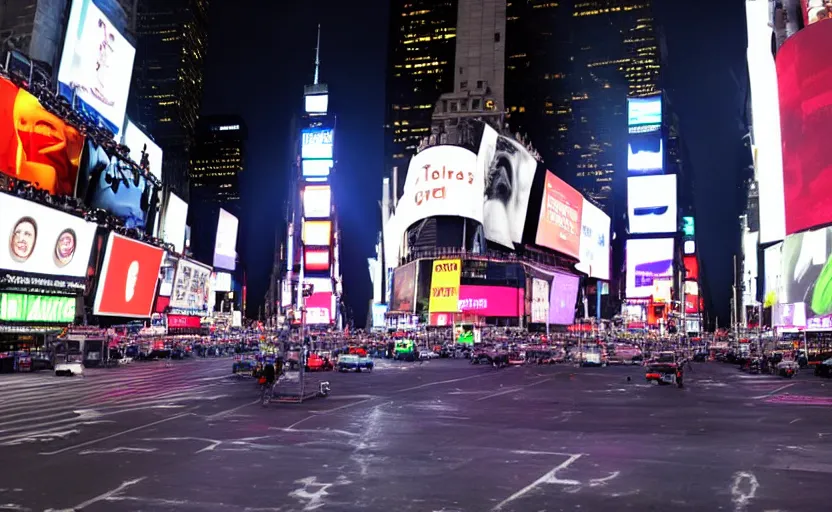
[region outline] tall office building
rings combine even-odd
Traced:
[[[190,172],[191,206],[198,211],[201,206],[217,205],[238,216],[240,215],[240,175],[244,169],[245,152],[244,147],[247,136],[246,126],[239,116],[207,116],[200,119],[194,144],[191,149]]]
[[[194,140],[203,94],[203,77],[207,38],[207,20],[208,0],[137,0],[137,12],[132,25],[138,40],[128,113],[132,119],[145,127],[147,131],[164,150],[163,180],[176,194],[188,199],[188,181],[189,149]]]
[[[396,0],[391,4],[390,14],[386,95],[386,164],[388,171],[394,167],[406,170],[410,157],[415,154],[420,141],[430,133],[431,119],[437,100],[442,93],[453,90],[454,74],[455,43],[458,0]]]

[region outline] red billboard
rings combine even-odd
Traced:
[[[201,327],[201,317],[196,316],[176,315],[168,315],[168,328],[197,328],[197,329]]]
[[[321,272],[325,272],[329,270],[330,266],[330,253],[328,248],[318,249],[304,248],[304,267],[306,271]]]
[[[686,272],[685,279],[694,281],[698,280],[699,276],[699,272],[698,261],[696,255],[686,255],[683,259],[684,265]]]
[[[164,254],[162,249],[111,233],[107,244],[105,258],[99,275],[98,286],[93,311],[94,315],[140,318],[148,318],[153,308],[158,278]]]
[[[693,314],[702,313],[704,310],[704,306],[702,298],[699,295],[687,294],[685,296],[685,310],[687,314]]]
[[[34,96],[19,88],[7,79],[0,78],[0,173],[37,184],[41,188],[53,194],[66,195],[74,195],[84,142],[84,137],[74,128],[70,126],[57,116],[45,110]]]
[[[571,257],[580,258],[580,246],[583,197],[579,192],[547,170],[545,181],[545,187],[540,208],[539,222],[536,235],[536,244],[562,253]]]
[[[776,58],[779,91],[783,162],[783,173],[787,235],[832,222],[832,203],[829,199],[829,190],[832,185],[832,153],[827,149],[828,129],[832,124],[832,62],[820,48],[832,48],[832,26],[826,21],[809,25],[785,41]]]
[[[461,285],[459,295],[459,310],[463,313],[469,313],[484,317],[519,317],[524,309],[524,290],[520,288],[493,286],[483,286]]]
[[[306,323],[310,325],[319,325],[330,324],[332,321],[332,292],[326,291],[324,292],[317,292],[308,297],[305,302],[306,314]]]

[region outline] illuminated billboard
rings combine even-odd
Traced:
[[[305,302],[306,316],[306,323],[310,325],[323,325],[330,324],[333,319],[333,290],[331,278],[313,278],[311,279],[305,279],[305,283],[312,285],[313,289],[312,295],[306,298]]]
[[[235,216],[221,208],[219,213],[213,260],[213,266],[219,269],[229,270],[234,271],[236,263],[236,245],[239,221]]]
[[[673,274],[674,240],[670,238],[662,238],[658,239],[629,239],[626,243],[626,298],[644,298],[651,297],[653,293],[655,280],[672,280]]]
[[[696,255],[687,255],[683,257],[684,268],[686,272],[685,277],[686,280],[696,281],[699,277],[699,269],[698,260]]]
[[[93,310],[93,314],[103,316],[146,318],[150,316],[155,298],[156,287],[164,254],[162,249],[112,233],[110,233],[99,277]]]
[[[329,249],[318,249],[304,248],[304,270],[310,272],[327,272],[330,268],[330,253]]]
[[[630,134],[628,138],[628,170],[630,174],[638,174],[642,175],[663,173],[664,152],[662,132],[651,132],[649,133]]]
[[[531,323],[547,323],[550,296],[549,298],[549,282],[543,279],[533,278],[532,281],[531,319]]]
[[[551,288],[549,311],[548,319],[550,324],[561,325],[571,325],[575,319],[575,312],[579,288],[579,277],[574,275],[556,273],[553,277]]]
[[[822,225],[832,223],[832,202],[829,198],[829,191],[832,186],[832,155],[827,148],[829,128],[832,124],[832,98],[829,93],[832,76],[832,64],[817,48],[832,48],[832,25],[825,22],[809,25],[785,42],[777,55],[776,62],[780,96],[780,120],[782,140],[783,174],[785,197],[785,231],[787,235]]]
[[[629,177],[627,182],[628,194],[628,204],[629,232],[641,234],[654,233],[668,233],[677,231],[677,188],[676,175],[658,175],[652,176]]]
[[[19,179],[33,183],[52,194],[70,196],[74,194],[84,142],[84,137],[73,127],[65,123],[62,119],[44,109],[35,97],[6,79],[0,76],[0,138],[3,142],[0,146],[0,173]]]
[[[212,279],[210,288],[212,292],[228,292],[232,291],[232,277],[230,273],[224,272],[217,272],[212,274]]]
[[[302,160],[301,164],[302,170],[302,176],[305,178],[323,178],[328,177],[334,164],[333,159],[322,159],[318,160]]]
[[[416,280],[416,267],[418,263],[414,261],[396,268],[393,273],[393,288],[390,306],[390,311],[409,312],[413,312],[415,308]]]
[[[547,171],[545,179],[545,186],[541,203],[538,227],[535,240],[536,244],[576,258],[580,258],[580,245],[582,221],[581,217],[584,198],[579,192],[549,171]]]
[[[210,286],[211,268],[182,258],[178,261],[170,303],[171,308],[196,310],[207,313],[207,308]]]
[[[791,304],[804,303],[808,327],[832,327],[832,296],[829,292],[832,288],[832,227],[789,235],[783,242],[781,276],[781,292],[777,297],[777,304]]]
[[[303,191],[303,214],[305,218],[329,218],[331,211],[331,188],[327,185],[313,186],[308,184]]]
[[[435,146],[426,149],[413,156],[410,161],[402,196],[396,208],[396,221],[403,231],[422,219],[441,215],[461,217],[483,222],[483,202],[485,181],[482,174],[483,169],[477,166],[477,155],[466,149],[455,146]]]
[[[586,273],[590,277],[605,280],[610,280],[610,249],[611,219],[599,208],[584,198],[582,207],[581,218],[580,258],[575,267],[578,271]]]
[[[521,243],[524,229],[530,192],[536,173],[538,162],[526,148],[511,138],[500,135],[491,127],[485,123],[477,158],[478,174],[485,177],[485,187],[483,209],[483,226],[486,239],[512,249],[515,243]]]
[[[70,324],[74,322],[76,310],[76,297],[52,296],[12,293],[0,293],[0,321],[9,322],[48,323],[57,323]]]
[[[659,130],[662,122],[662,99],[660,95],[655,96],[640,98],[628,98],[627,102],[628,116],[628,125],[630,133],[637,133],[643,131]]]
[[[304,99],[305,101],[305,112],[309,114],[326,114],[328,109],[328,94],[318,94],[316,95],[306,95]]]
[[[746,0],[747,39],[748,43],[747,56],[750,90],[750,99],[752,115],[752,134],[755,174],[759,189],[760,242],[764,244],[780,240],[785,236],[785,219],[782,146],[781,140],[780,103],[775,62],[772,52],[772,29],[770,25],[769,3],[756,0]]]
[[[75,98],[75,106],[105,126],[117,135],[122,131],[129,92],[135,54],[135,49],[121,34],[112,23],[91,0],[73,0],[70,12],[58,74],[60,94],[69,99]]]
[[[172,192],[170,192],[165,210],[162,233],[162,238],[164,242],[174,245],[174,251],[178,254],[183,254],[184,250],[185,235],[187,220],[188,204],[177,196]]]
[[[452,259],[448,260],[435,260],[432,264],[432,270],[430,286],[429,303],[429,309],[430,313],[453,313],[459,311],[460,291],[461,269],[462,264],[460,259]]]
[[[162,179],[162,170],[163,150],[155,142],[128,119],[124,131],[123,144],[130,148],[130,158],[137,164],[141,166],[143,151],[148,159],[148,171],[161,181]]]
[[[456,311],[475,314],[482,317],[518,317],[524,309],[524,289],[518,288],[495,286],[478,286],[462,285],[459,289],[459,297]]]
[[[334,128],[327,128],[318,127],[314,128],[306,128],[301,131],[301,157],[304,159],[333,159],[334,155],[333,150]]]
[[[331,241],[331,231],[332,223],[329,221],[312,221],[304,220],[302,231],[302,240],[304,245],[311,246],[329,246]]]
[[[782,289],[782,261],[783,241],[766,248],[763,253],[764,271],[764,307],[770,307],[777,303]]]

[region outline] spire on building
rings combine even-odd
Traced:
[[[320,43],[321,27],[319,23],[317,26],[317,36],[316,53],[315,62],[314,85],[318,85],[319,83],[320,54]]]

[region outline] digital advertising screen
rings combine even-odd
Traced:
[[[491,127],[485,123],[477,158],[478,174],[485,177],[485,187],[483,209],[483,226],[486,239],[512,249],[515,243],[521,243],[525,224],[530,193],[537,169],[538,163],[526,148],[511,138],[500,135]]]
[[[164,254],[162,249],[115,234],[111,233],[108,240],[103,263],[98,279],[98,283],[93,310],[93,315],[137,318],[148,318],[151,314],[155,297],[157,283]]]
[[[306,128],[302,130],[301,139],[301,155],[302,159],[334,159],[333,149],[334,135],[334,128],[329,128],[317,127],[315,128]]]
[[[302,231],[302,240],[304,245],[313,246],[330,246],[332,235],[332,223],[329,221],[314,221],[304,220]]]
[[[304,217],[308,219],[321,218],[329,218],[331,211],[331,189],[329,185],[307,185],[303,190],[303,209]]]
[[[628,125],[630,133],[637,133],[641,131],[649,124],[648,130],[659,130],[662,122],[662,99],[660,95],[655,96],[640,98],[628,98],[627,102],[628,116]]]
[[[628,195],[629,232],[637,234],[662,233],[676,232],[678,227],[677,220],[677,188],[676,175],[655,175],[657,176],[629,177],[627,181]]]
[[[542,246],[576,258],[580,258],[580,240],[581,236],[583,197],[579,192],[547,170],[545,181],[545,186],[541,203],[539,221],[535,241],[536,245]]]
[[[304,99],[305,107],[305,112],[311,114],[326,114],[328,109],[328,94],[318,94],[316,95],[306,95]]]
[[[374,303],[372,306],[372,327],[375,329],[380,329],[386,327],[386,314],[388,310],[388,304]]]
[[[232,291],[232,277],[230,273],[224,272],[217,272],[212,274],[212,279],[210,289],[213,292],[228,292]]]
[[[550,297],[549,288],[549,282],[543,279],[533,278],[532,281],[531,319],[531,323],[546,323]]]
[[[827,150],[828,130],[832,123],[832,97],[829,93],[832,80],[832,64],[817,48],[832,48],[832,26],[826,23],[817,23],[808,26],[786,41],[777,55],[776,62],[780,99],[780,112],[785,200],[785,230],[788,235],[832,222],[832,204],[828,192],[832,184],[832,154]]]
[[[305,178],[324,178],[328,177],[334,164],[333,159],[322,159],[318,160],[302,160],[301,164],[302,170],[302,176]]]
[[[236,263],[236,245],[239,221],[235,216],[223,209],[219,209],[218,223],[213,260],[213,266],[221,269],[234,271]]]
[[[652,296],[655,280],[673,279],[674,242],[673,238],[661,238],[659,239],[628,239],[626,245],[626,292],[627,298],[646,298]]]
[[[630,174],[640,175],[659,174],[663,172],[664,153],[663,138],[660,131],[646,133],[632,134],[628,135],[628,170]]]
[[[169,192],[168,199],[165,210],[162,233],[162,238],[165,242],[174,245],[174,251],[178,254],[183,254],[184,248],[188,209],[188,204],[172,192]]]
[[[305,283],[311,284],[313,288],[313,294],[305,299],[306,317],[306,323],[312,325],[321,325],[330,324],[333,319],[332,303],[333,291],[331,279],[326,278],[310,279],[305,279]]]
[[[475,314],[482,317],[519,317],[524,310],[524,290],[519,288],[496,286],[482,286],[462,285],[459,290],[458,312]]]
[[[162,170],[163,150],[147,135],[133,123],[128,118],[124,131],[123,144],[130,148],[130,157],[137,165],[142,166],[142,161],[143,151],[146,155],[148,160],[148,171],[161,181],[162,179]]]
[[[160,270],[160,282],[158,295],[161,297],[170,297],[173,291],[173,287],[176,269],[176,262],[174,259],[173,265],[170,265],[170,261],[167,257]]]
[[[699,269],[698,260],[696,255],[687,255],[683,257],[683,261],[686,272],[685,276],[686,280],[696,281],[699,277]]]
[[[5,241],[6,245],[0,252],[0,270],[14,273],[85,278],[97,225],[81,218],[18,197],[0,193],[0,240]]]
[[[50,323],[70,324],[74,322],[76,311],[76,297],[38,295],[14,293],[0,293],[0,321],[9,322]]]
[[[777,303],[782,289],[782,261],[783,241],[766,248],[763,253],[764,269],[764,307],[770,307]]]
[[[167,327],[173,329],[181,329],[185,328],[190,329],[197,329],[201,327],[201,317],[188,315],[167,315]]]
[[[574,323],[576,306],[579,288],[579,277],[574,275],[555,273],[553,277],[550,294],[549,315],[548,319],[550,324],[559,325],[570,325]]]
[[[416,276],[416,266],[419,262],[411,262],[396,268],[393,273],[393,289],[390,307],[391,311],[405,312],[408,311],[413,312],[415,307],[414,301],[415,299],[416,286],[415,282]]]
[[[774,327],[789,328],[802,328],[807,327],[808,313],[806,304],[802,302],[798,303],[789,303],[775,304],[772,309],[772,323]]]
[[[429,300],[429,309],[430,313],[453,313],[459,311],[460,291],[461,269],[462,263],[460,259],[450,259],[448,260],[434,260],[432,264],[432,269]]]
[[[756,0],[746,0],[747,38],[747,63],[749,78],[751,109],[753,113],[751,126],[755,171],[755,176],[758,183],[760,208],[759,207],[761,243],[768,243],[784,239],[785,233],[785,225],[783,163],[777,70],[772,52],[772,41],[773,33],[770,23],[769,3]]]
[[[599,208],[584,198],[582,207],[581,222],[580,252],[579,261],[575,268],[593,278],[604,280],[610,280],[610,255],[611,219]]]
[[[777,303],[784,304],[806,303],[806,318],[827,317],[827,324],[832,317],[832,257],[832,227],[817,230],[804,232],[788,236],[783,242],[782,257],[782,292],[777,297]],[[812,327],[823,327],[810,321],[808,325]]]
[[[92,0],[73,0],[69,16],[63,50],[58,71],[58,80],[61,95],[69,99],[75,95],[76,108],[83,111],[101,123],[117,135],[122,131],[130,86],[135,55],[135,49],[113,25]]]
[[[684,240],[683,245],[683,254],[686,255],[690,255],[695,254],[696,250],[696,245],[694,240]]]
[[[20,89],[7,79],[0,77],[0,172],[14,178],[38,184],[39,188],[46,190],[52,194],[72,196],[75,192],[76,183],[84,144],[84,137],[77,130],[43,108],[36,98],[24,90]]]
[[[310,272],[328,272],[330,269],[330,253],[329,248],[304,248],[304,270]]]
[[[477,165],[477,154],[464,148],[455,146],[433,146],[418,153],[410,159],[403,192],[396,209],[396,221],[403,231],[418,221],[439,215],[463,217],[483,223],[483,202],[478,199],[484,197],[484,180],[481,169]]]
[[[210,277],[212,272],[211,268],[186,259],[182,257],[178,263],[170,303],[171,308],[195,310],[207,313],[208,296],[210,291]]]

